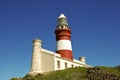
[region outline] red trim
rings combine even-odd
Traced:
[[[70,40],[72,38],[70,36],[60,35],[61,36],[56,36],[56,41],[61,40]]]
[[[55,31],[56,37],[56,41],[60,40],[64,40],[62,39],[67,40],[71,40],[71,30],[69,29],[58,29],[56,30]]]
[[[55,52],[61,55],[61,57],[68,59],[73,60],[72,51],[68,50],[59,50]]]

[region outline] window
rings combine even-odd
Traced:
[[[67,68],[67,63],[65,63],[65,68]]]
[[[73,68],[74,66],[72,63],[71,67]]]
[[[60,68],[60,61],[57,61],[57,67]]]

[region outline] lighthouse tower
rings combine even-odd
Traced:
[[[58,20],[57,29],[55,31],[57,46],[56,47],[56,53],[60,54],[61,56],[61,57],[71,60],[73,60],[72,50],[71,39],[71,31],[67,21],[67,19],[64,14],[60,14],[59,18],[58,16]]]
[[[33,47],[32,60],[30,72],[30,74],[34,75],[40,73],[41,73],[41,53],[40,55],[41,51],[41,45],[42,41],[38,39],[34,39],[36,40],[33,40]]]

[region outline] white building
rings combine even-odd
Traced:
[[[61,70],[72,67],[79,67],[77,66],[84,67],[90,67],[90,65],[87,65],[85,62],[85,57],[81,56],[79,60],[73,59],[72,52],[71,36],[71,28],[70,30],[69,26],[67,22],[67,18],[63,15],[65,14],[61,14],[58,18],[58,22],[57,27],[55,31],[56,39],[56,44],[57,44],[56,48],[56,52],[53,52],[42,48],[42,41],[38,39],[33,40],[33,47],[32,60],[30,72],[31,75],[35,75],[35,74],[48,72],[57,70]]]

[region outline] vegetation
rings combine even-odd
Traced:
[[[9,80],[22,80],[22,78],[12,78]]]
[[[87,71],[86,78],[87,76],[88,80],[120,80],[120,71],[117,70],[117,69],[105,67],[95,67],[93,68],[89,68]]]
[[[18,78],[20,79],[13,79],[13,78],[9,80],[119,80],[120,80],[120,66],[114,67],[108,67],[98,66],[100,67],[86,68],[81,67],[73,68],[67,68],[69,69],[55,71],[43,74],[38,74],[34,76],[28,74],[23,77],[22,79]]]

